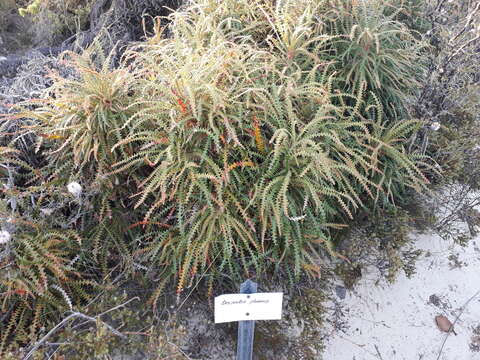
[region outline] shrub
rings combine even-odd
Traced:
[[[4,315],[0,327],[1,332],[0,343],[0,354],[4,354],[10,347],[34,340],[37,332],[42,326],[46,316],[52,317],[51,312],[57,313],[60,309],[70,309],[80,301],[90,299],[87,288],[95,283],[83,278],[73,265],[79,258],[77,254],[81,243],[80,237],[71,231],[46,230],[34,225],[28,224],[20,228],[4,251],[1,258],[2,274],[0,278],[0,291],[2,295],[1,310]]]
[[[132,113],[131,106],[134,102],[133,97],[129,95],[135,78],[134,74],[128,72],[127,68],[110,70],[111,63],[109,58],[104,59],[104,65],[97,70],[92,62],[87,56],[81,57],[72,53],[65,53],[73,57],[66,62],[74,69],[74,76],[67,78],[63,78],[58,74],[51,74],[55,84],[48,89],[50,96],[47,100],[39,100],[34,113],[25,115],[40,121],[38,132],[40,141],[37,147],[44,145],[43,139],[50,140],[44,147],[52,150],[49,155],[50,162],[49,167],[59,170],[67,164],[78,167],[78,171],[92,174],[117,161],[119,157],[119,151],[112,151],[114,144],[121,140],[128,133],[128,129],[122,129]],[[61,151],[68,146],[72,151]],[[55,146],[58,142],[62,146]]]
[[[425,44],[420,41],[418,34],[399,19],[399,15],[406,11],[403,7],[389,1],[381,1],[371,0],[355,2],[338,0],[326,2],[326,24],[328,33],[335,34],[335,39],[332,43],[331,53],[337,80],[342,89],[353,94],[366,91],[367,95],[369,91],[375,92],[389,118],[393,120],[398,113],[405,115],[405,99],[414,95],[425,75],[425,69],[420,56]]]
[[[478,205],[478,190],[480,186],[480,153],[478,144],[480,99],[479,95],[478,74],[480,70],[480,53],[477,48],[480,37],[480,6],[477,2],[463,1],[442,2],[426,1],[425,17],[429,29],[423,34],[429,42],[433,50],[426,55],[428,67],[428,79],[423,85],[419,95],[412,104],[415,116],[426,119],[428,123],[416,137],[419,148],[434,159],[443,169],[442,176],[434,175],[432,178],[438,192],[434,202],[428,199],[429,206],[439,215],[434,228],[443,238],[464,244],[477,233],[478,219],[476,212]]]
[[[49,159],[45,179],[81,179],[86,184],[97,172],[96,183],[105,181],[112,190],[121,186],[137,197],[133,212],[150,228],[145,237],[154,243],[147,257],[156,259],[178,277],[178,291],[200,271],[240,273],[238,262],[247,274],[253,266],[258,273],[268,263],[294,263],[293,272],[297,277],[301,269],[319,272],[319,245],[323,243],[331,254],[336,254],[329,239],[329,229],[354,213],[367,197],[395,199],[397,187],[411,186],[419,189],[426,183],[413,158],[405,152],[402,144],[416,129],[418,123],[406,121],[389,125],[392,119],[383,116],[383,105],[374,92],[379,86],[336,88],[335,65],[330,67],[332,47],[338,46],[338,35],[326,35],[316,19],[325,2],[284,2],[274,6],[260,1],[249,4],[242,2],[215,7],[213,1],[197,1],[185,12],[172,15],[171,38],[161,40],[157,34],[129,55],[124,66],[111,71],[107,61],[100,71],[74,57],[72,63],[79,77],[70,80],[57,78],[56,83],[49,91],[52,96],[33,111],[21,114],[38,120],[37,134],[47,140],[43,150]],[[264,22],[252,31],[243,21]],[[362,71],[352,64],[351,74]],[[397,52],[395,42],[389,56]],[[257,44],[260,33],[265,40]]]
[[[322,244],[332,255],[336,254],[330,241],[329,228],[338,226],[344,217],[351,217],[367,196],[393,200],[401,187],[409,186],[420,189],[426,180],[415,165],[416,160],[406,153],[402,144],[418,128],[419,122],[401,121],[389,126],[392,119],[383,116],[383,107],[373,91],[368,93],[371,99],[366,102],[362,92],[351,94],[338,91],[327,53],[336,42],[335,36],[326,36],[317,22],[319,3],[287,2],[271,6],[263,2],[226,4],[215,8],[210,1],[199,1],[185,12],[174,14],[172,29],[173,38],[162,40],[154,37],[130,55],[137,71],[143,74],[143,80],[137,88],[143,98],[142,109],[127,122],[133,133],[114,147],[129,145],[137,149],[133,155],[117,163],[115,174],[134,173],[140,178],[136,211],[144,214],[144,221],[152,230],[144,236],[154,243],[147,253],[150,261],[157,257],[160,264],[169,266],[178,277],[178,291],[198,273],[238,272],[237,263],[243,264],[243,272],[248,273],[253,267],[259,274],[266,264],[292,263],[296,276],[303,270],[318,272],[322,261],[318,252]],[[245,22],[258,22],[261,16],[269,21],[254,27],[254,37]],[[257,30],[266,40],[256,44]],[[240,16],[231,10],[241,8]]]
[[[86,30],[89,25],[89,18],[94,0],[68,0],[64,1],[54,0],[32,0],[23,5],[17,1],[18,14],[31,22],[31,26],[29,30],[29,34],[35,45],[41,44],[44,46],[56,46],[68,37],[80,31]]]
[[[420,191],[428,183],[421,170],[426,164],[420,155],[407,152],[406,143],[422,123],[400,117],[405,101],[417,79],[419,44],[405,26],[389,15],[370,10],[370,1],[350,15],[342,4],[334,19],[328,10],[337,2],[320,0],[302,1],[225,0],[221,4],[213,0],[195,0],[186,10],[170,15],[169,38],[161,37],[163,30],[158,20],[155,34],[129,51],[116,69],[98,53],[86,52],[83,56],[67,55],[66,60],[72,70],[69,76],[53,75],[54,85],[44,93],[43,98],[18,104],[19,112],[6,119],[28,118],[31,125],[19,132],[36,135],[39,160],[35,166],[11,153],[4,162],[17,168],[16,193],[38,205],[55,204],[51,222],[62,229],[76,229],[83,238],[82,253],[93,254],[87,261],[93,273],[131,272],[141,270],[159,280],[150,300],[154,305],[169,280],[176,279],[178,294],[199,279],[207,278],[210,284],[225,276],[235,279],[256,272],[259,277],[272,269],[283,269],[294,281],[304,272],[318,276],[327,255],[341,257],[333,244],[331,231],[343,227],[359,208],[393,202],[408,187]],[[82,194],[64,200],[67,184],[74,181],[82,186]],[[39,216],[24,206],[16,208],[19,217],[39,222]],[[368,47],[367,64],[359,56]],[[366,31],[374,23],[375,36]]]

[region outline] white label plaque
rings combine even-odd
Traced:
[[[219,323],[250,320],[281,320],[282,310],[283,293],[263,293],[243,294],[239,294],[226,294],[215,297],[214,308],[215,323]]]

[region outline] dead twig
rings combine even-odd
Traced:
[[[104,312],[94,317],[89,316],[79,312],[74,312],[65,318],[53,328],[44,336],[38,341],[34,344],[23,360],[28,360],[34,355],[35,351],[43,345],[49,337],[66,324],[70,319],[75,318],[80,318],[86,320],[86,322],[93,322],[97,323],[100,317],[100,316],[124,306],[130,302],[134,300],[139,300],[139,297],[134,297],[126,302]],[[115,335],[124,338],[128,337],[124,334],[123,334],[108,324],[102,321],[102,324],[111,332]]]
[[[176,348],[180,354],[184,356],[187,360],[193,360],[195,359],[190,358],[179,346],[169,341],[168,344]]]
[[[74,312],[65,318],[58,324],[53,328],[43,337],[38,341],[35,344],[23,359],[24,360],[30,359],[37,349],[54,333],[59,329],[65,325],[70,319],[78,317],[85,319],[90,321],[97,322],[97,319],[83,314],[82,313]],[[109,325],[104,323],[105,326],[116,335],[125,338],[126,336],[120,333]]]
[[[374,346],[380,360],[383,360],[383,358],[379,350],[377,345],[375,344]]]
[[[121,307],[123,307],[129,303],[134,300],[140,300],[140,298],[139,297],[136,297],[132,298],[127,301],[126,302],[116,306],[104,312],[97,315],[95,316],[99,318],[104,315],[108,313]],[[81,323],[74,326],[72,329],[75,329],[84,325],[90,321],[86,321],[86,322]]]
[[[367,353],[373,356],[373,357],[377,357],[379,356],[371,351],[370,351],[365,348],[366,345],[364,344],[359,344],[345,337],[338,335],[338,337],[360,348]]]
[[[478,290],[473,296],[469,298],[466,302],[460,309],[460,311],[454,320],[451,328],[455,325],[457,321],[465,310],[469,303],[480,294],[480,290]],[[436,360],[439,360],[441,355],[443,351],[444,346],[447,340],[451,333],[452,332],[448,332],[444,339],[439,352]]]

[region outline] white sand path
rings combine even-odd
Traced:
[[[373,270],[366,273],[352,291],[348,291],[345,299],[341,301],[345,307],[345,318],[349,320],[347,333],[337,332],[328,340],[323,356],[324,360],[436,360],[480,360],[480,352],[474,350],[477,341],[480,349],[480,293],[472,299],[462,311],[462,306],[475,294],[480,291],[480,237],[470,241],[467,247],[451,244],[434,235],[411,235],[417,238],[416,246],[426,252],[418,261],[416,274],[409,279],[401,273],[394,284],[384,282],[374,285],[378,278]],[[441,314],[447,316],[452,322],[459,316],[454,327],[459,336],[450,334],[446,340],[442,353],[438,356],[443,341],[448,334],[440,332],[436,326],[434,317]]]

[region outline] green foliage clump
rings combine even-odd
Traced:
[[[40,8],[42,1],[43,0],[35,0],[29,4],[26,8],[19,8],[18,11],[21,16],[25,16],[28,14],[33,15],[38,14],[39,10],[40,12]]]
[[[84,261],[67,265],[109,281],[116,275],[123,278],[140,273],[155,282],[150,301],[155,305],[163,289],[174,279],[178,294],[205,277],[211,290],[214,282],[226,276],[232,280],[255,273],[260,277],[272,269],[285,271],[292,281],[304,273],[318,275],[328,256],[344,258],[335,247],[331,234],[353,218],[360,208],[392,203],[408,188],[420,191],[429,183],[423,173],[426,158],[407,150],[407,142],[423,123],[403,117],[406,97],[413,92],[423,68],[418,60],[421,43],[388,5],[378,7],[374,1],[298,1],[196,0],[182,11],[171,14],[169,27],[163,28],[159,19],[153,35],[129,50],[116,68],[109,57],[90,51],[80,56],[68,53],[63,59],[69,70],[67,77],[52,73],[54,84],[40,98],[16,105],[20,112],[5,117],[9,129],[22,120],[26,123],[3,143],[4,178],[12,181],[4,200],[20,204],[11,208],[14,218],[52,224],[52,232],[76,230],[82,239],[79,254]],[[63,283],[63,272],[46,267],[52,278],[65,292],[76,283],[69,278]],[[35,139],[36,162],[22,152],[21,141]],[[80,187],[78,193],[68,194],[66,186],[74,181]],[[22,239],[14,233],[12,243],[19,247]],[[76,252],[70,248],[65,256]]]
[[[220,274],[226,271],[233,275],[255,271],[261,274],[267,265],[291,264],[294,277],[304,270],[314,273],[320,270],[322,248],[332,255],[337,255],[330,240],[329,230],[338,226],[369,198],[393,200],[402,187],[409,186],[420,191],[426,181],[418,167],[417,159],[406,152],[403,143],[420,126],[417,122],[386,117],[381,99],[384,93],[375,85],[381,77],[369,77],[352,63],[350,71],[357,77],[347,89],[341,85],[351,76],[337,77],[339,62],[344,61],[336,33],[328,35],[329,26],[319,22],[325,2],[286,2],[273,5],[261,1],[215,4],[200,0],[185,11],[172,14],[171,38],[161,39],[158,33],[128,53],[125,64],[117,69],[109,69],[108,62],[98,71],[93,62],[82,63],[77,59],[70,63],[80,75],[75,79],[57,79],[49,98],[34,110],[22,114],[37,120],[41,148],[50,161],[42,170],[44,180],[77,179],[100,189],[140,220],[146,231],[132,240],[141,244],[139,261],[167,268],[167,273],[177,277],[179,292],[200,273]],[[415,72],[403,72],[404,81]],[[259,22],[263,25],[252,28],[248,24]],[[393,78],[391,86],[401,89]],[[370,39],[378,42],[385,34]],[[392,30],[394,41],[399,34]],[[392,42],[382,40],[383,47]],[[331,54],[339,57],[332,62]]]
[[[405,100],[416,92],[425,76],[425,67],[421,60],[420,55],[426,44],[418,40],[419,34],[402,21],[400,16],[406,11],[404,7],[389,1],[374,1],[370,0],[354,2],[338,0],[328,2],[327,10],[327,32],[336,35],[332,45],[334,67],[337,72],[336,76],[342,84],[342,89],[354,94],[364,92],[374,91],[378,97],[389,117],[394,117],[397,112],[405,113]]]
[[[95,283],[83,278],[74,265],[80,258],[73,255],[78,252],[81,244],[81,238],[72,231],[49,230],[27,223],[16,235],[7,249],[7,254],[3,254],[1,263],[2,271],[0,275],[1,311],[4,315],[0,327],[0,354],[4,354],[12,345],[26,343],[34,340],[39,329],[44,326],[44,319],[49,313],[63,309],[70,309],[79,302],[90,299],[89,290]]]
[[[403,143],[419,126],[418,122],[385,117],[377,87],[363,88],[364,92],[346,93],[329,56],[338,39],[336,34],[328,35],[327,28],[318,21],[324,2],[281,2],[274,6],[262,1],[228,3],[215,7],[211,1],[200,1],[182,13],[174,13],[171,28],[172,38],[160,40],[158,34],[130,54],[135,70],[144,74],[138,88],[142,109],[127,123],[134,131],[114,148],[129,145],[137,148],[133,155],[115,164],[115,174],[134,173],[144,178],[139,187],[136,211],[142,213],[149,230],[143,237],[154,241],[153,253],[160,263],[169,265],[178,278],[179,291],[200,272],[238,272],[236,264],[241,263],[245,274],[253,269],[259,274],[269,262],[276,266],[286,263],[296,276],[302,269],[314,273],[319,271],[322,261],[321,248],[337,256],[330,239],[329,231],[354,213],[369,196],[376,201],[394,198],[406,185],[420,190],[426,181],[418,167],[418,159],[406,152]],[[415,77],[412,64],[411,71],[402,75]]]

